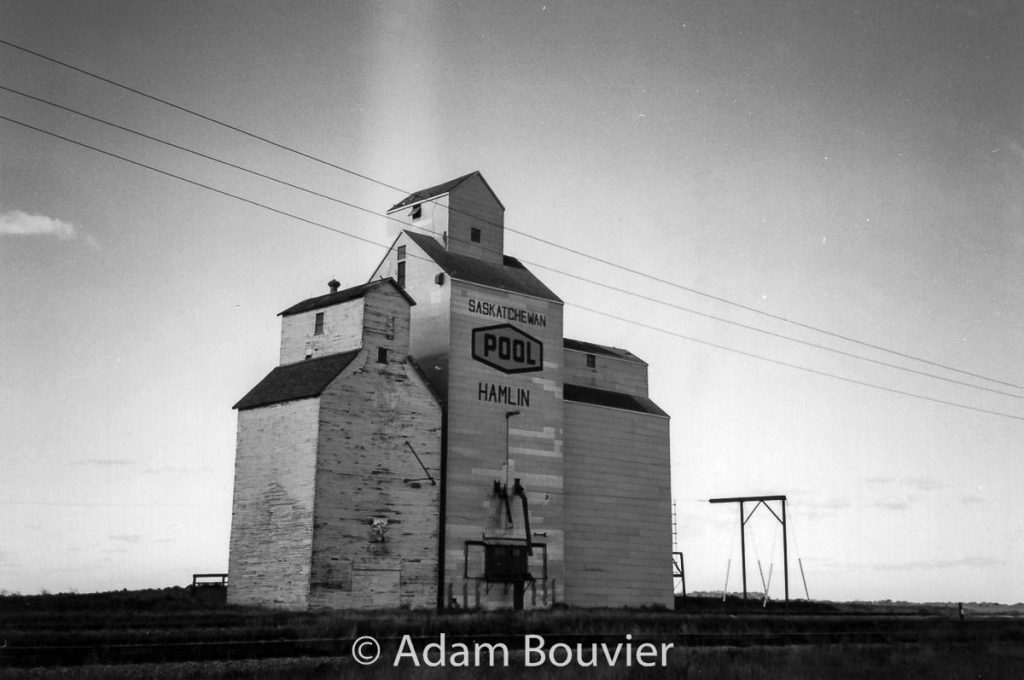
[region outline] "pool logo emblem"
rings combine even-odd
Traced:
[[[543,370],[543,343],[508,323],[474,329],[472,333],[472,355],[473,359],[507,374],[534,372]]]

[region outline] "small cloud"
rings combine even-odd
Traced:
[[[985,499],[979,496],[971,494],[967,494],[961,498],[961,504],[968,505],[982,504],[986,502]]]
[[[41,235],[46,236],[52,236],[64,240],[76,239],[78,233],[74,225],[68,222],[41,215],[35,215],[17,210],[0,213],[0,235],[27,236]]]
[[[0,237],[8,236],[15,237],[53,237],[64,241],[76,240],[81,236],[84,243],[91,250],[97,252],[102,249],[100,242],[92,235],[86,233],[72,223],[43,215],[33,214],[18,210],[12,210],[0,213]]]
[[[141,534],[117,534],[115,535],[109,535],[108,539],[112,541],[116,541],[134,544],[140,542],[143,537]]]

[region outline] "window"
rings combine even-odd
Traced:
[[[586,367],[591,368],[596,368],[596,359],[595,355],[591,354],[586,354]]]
[[[422,205],[415,205],[410,212],[410,217],[413,219],[418,219],[422,217]]]
[[[481,230],[475,227],[471,229],[470,238],[471,236],[471,242],[478,243],[481,241]]]
[[[399,261],[397,264],[397,283],[399,287],[404,289],[406,284],[406,261]]]
[[[397,247],[397,261],[404,261],[406,258],[406,245],[402,245]]]
[[[377,353],[377,363],[386,364],[388,363],[389,356],[389,351],[387,348],[379,347]]]
[[[314,335],[319,335],[323,334],[324,330],[324,312],[318,312],[315,317]]]

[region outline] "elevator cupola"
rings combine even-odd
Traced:
[[[503,264],[504,229],[503,225],[504,207],[479,171],[440,184],[411,194],[388,210],[388,236],[391,241],[403,230],[430,235],[452,253],[469,256],[496,264]]]

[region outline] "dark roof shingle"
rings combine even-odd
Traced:
[[[363,297],[370,290],[378,286],[389,283],[395,287],[412,305],[417,304],[392,278],[373,281],[335,292],[307,299],[279,313],[278,316],[288,316],[345,302]]]
[[[647,397],[583,386],[565,383],[563,390],[564,400],[615,408],[668,417],[668,414]]]
[[[242,398],[233,408],[243,410],[289,401],[319,396],[323,391],[352,361],[361,350],[357,349],[348,352],[333,354],[292,364],[276,367]]]
[[[440,243],[430,236],[407,231],[403,232],[447,273],[451,278],[533,296],[561,303],[559,298],[516,259],[509,256],[504,256],[503,265],[486,262],[473,257],[452,253],[444,248]]]
[[[467,179],[475,175],[479,176],[500,206],[504,208],[500,201],[491,189],[479,171],[475,171],[462,176],[448,181],[413,193],[391,207],[388,211],[389,213],[402,207],[423,201],[430,198],[448,193]]]
[[[588,342],[564,338],[563,343],[564,348],[593,354],[599,354],[621,359],[633,361],[646,364],[646,363],[638,357],[627,350],[610,346],[606,346]]]

